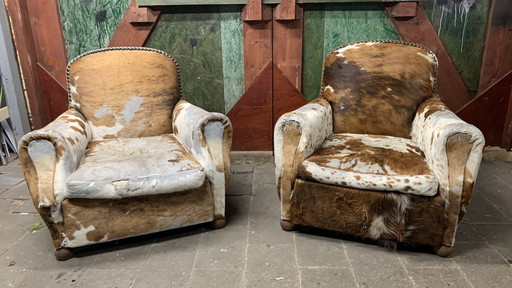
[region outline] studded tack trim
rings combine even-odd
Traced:
[[[345,44],[339,46],[332,50],[328,55],[332,55],[335,51],[348,46],[353,45],[369,43],[387,43],[407,45],[425,50],[432,58],[434,60],[435,66],[435,75],[434,80],[432,85],[433,91],[434,94],[436,92],[437,80],[438,64],[438,60],[436,56],[433,52],[426,48],[418,44],[404,41],[396,40],[365,40],[361,41],[358,41]],[[322,85],[320,90],[320,94],[323,93],[323,92],[325,88],[323,82],[323,72],[322,75]]]
[[[68,63],[66,73],[68,93],[69,102],[71,105],[72,99],[71,101],[70,84],[70,68],[73,63],[83,57],[89,55],[107,51],[126,50],[148,51],[158,53],[164,55],[172,60],[176,67],[178,76],[179,88],[180,98],[183,98],[183,88],[181,78],[181,74],[179,64],[176,59],[167,53],[163,51],[157,49],[145,47],[109,47],[107,48],[97,49],[86,52],[78,56],[73,59]]]

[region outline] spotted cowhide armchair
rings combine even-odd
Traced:
[[[281,228],[291,230],[297,225],[333,230],[359,238],[376,240],[386,246],[395,248],[400,243],[431,246],[438,255],[447,256],[452,252],[457,227],[469,204],[480,163],[484,141],[482,134],[477,128],[462,121],[442,103],[435,93],[437,60],[433,53],[415,44],[393,41],[364,41],[339,47],[327,55],[323,67],[322,87],[320,96],[304,106],[281,117],[275,127],[275,153],[277,188],[281,203]]]
[[[71,248],[169,229],[208,222],[216,229],[225,226],[225,186],[229,176],[232,127],[227,117],[218,113],[210,113],[193,105],[182,99],[180,71],[176,61],[164,52],[146,48],[109,48],[90,52],[73,59],[68,66],[68,91],[70,98],[69,109],[47,126],[24,136],[19,142],[20,159],[28,187],[34,204],[51,233],[57,260],[64,260],[73,256]]]

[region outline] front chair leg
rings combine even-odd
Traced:
[[[226,221],[225,216],[216,216],[214,220],[211,222],[211,226],[212,228],[217,229],[224,228],[226,224]]]
[[[295,228],[295,224],[294,224],[287,220],[281,219],[280,224],[282,230],[287,231],[293,231]]]
[[[54,252],[54,254],[57,260],[60,261],[64,261],[69,259],[73,257],[73,252],[71,249],[67,248],[57,248]]]
[[[435,247],[435,253],[440,256],[445,257],[449,257],[451,254],[453,250],[453,246],[449,246],[442,245]]]

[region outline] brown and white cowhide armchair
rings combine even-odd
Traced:
[[[72,248],[158,231],[209,222],[216,228],[225,226],[225,186],[229,176],[232,127],[227,117],[218,113],[211,113],[195,106],[182,99],[180,72],[177,62],[164,52],[147,48],[108,48],[89,52],[72,60],[68,66],[68,91],[70,99],[70,108],[46,127],[29,133],[22,138],[19,144],[20,158],[27,184],[35,206],[51,233],[57,260],[72,258]]]
[[[292,230],[296,224],[337,231],[363,239],[374,239],[386,246],[395,247],[400,243],[432,246],[438,255],[447,256],[451,253],[455,240],[456,229],[469,204],[480,163],[484,141],[482,133],[475,127],[462,121],[442,103],[435,93],[437,60],[433,53],[415,44],[393,41],[365,41],[342,46],[329,53],[324,61],[321,93],[319,97],[304,106],[281,117],[275,127],[275,153],[277,188],[281,203],[281,227],[285,230]]]

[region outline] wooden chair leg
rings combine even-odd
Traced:
[[[293,231],[295,228],[295,224],[291,223],[290,221],[281,219],[280,223],[282,230],[289,231]]]
[[[226,224],[226,220],[224,216],[222,216],[214,219],[211,223],[211,227],[215,229],[217,229],[224,228]]]
[[[60,261],[64,261],[69,259],[73,257],[73,252],[71,249],[65,248],[57,248],[54,252],[54,254],[57,260]]]

